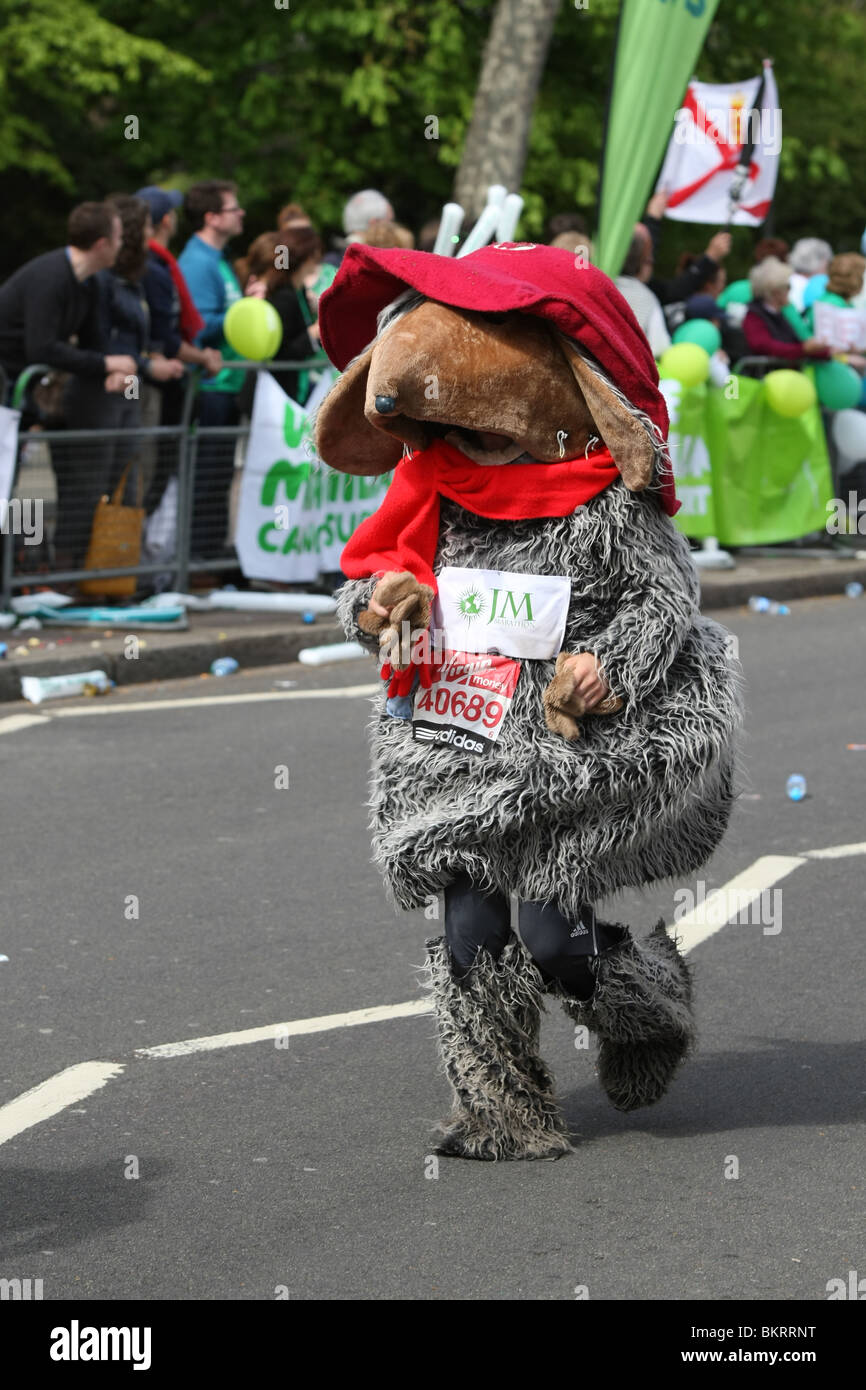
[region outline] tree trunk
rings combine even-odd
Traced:
[[[455,181],[454,199],[466,209],[467,225],[475,220],[485,205],[488,185],[501,183],[511,192],[519,192],[526,156],[534,103],[561,0],[498,0],[484,51],[471,122],[468,129],[462,159]]]

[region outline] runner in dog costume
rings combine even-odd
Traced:
[[[572,1020],[597,1034],[599,1078],[613,1105],[624,1111],[658,1101],[695,1040],[689,970],[661,921],[646,940],[596,918],[591,904],[604,894],[696,871],[717,847],[732,810],[738,691],[722,628],[699,614],[697,579],[687,543],[671,524],[677,507],[666,445],[667,416],[652,355],[629,307],[608,278],[561,249],[507,242],[454,260],[426,253],[351,246],[320,308],[322,344],[343,373],[323,402],[316,423],[317,452],[333,469],[366,476],[397,470],[379,509],[357,529],[343,552],[338,612],[347,635],[382,653],[386,681],[371,723],[373,853],[394,904],[412,910],[443,893],[445,937],[428,942],[427,982],[435,1009],[441,1054],[455,1097],[438,1152],[488,1160],[558,1156],[572,1147],[538,1045],[543,994],[554,994]],[[444,629],[444,664],[436,664],[422,636]],[[517,899],[517,935],[511,929],[510,896]]]

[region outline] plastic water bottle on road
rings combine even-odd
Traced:
[[[215,659],[210,668],[211,674],[218,677],[223,677],[235,673],[239,668],[239,664],[234,658],[228,657]]]
[[[786,787],[787,797],[793,801],[798,802],[804,799],[807,792],[807,785],[805,777],[799,774],[793,774],[787,778]]]

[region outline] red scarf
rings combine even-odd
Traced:
[[[557,462],[488,466],[476,464],[456,448],[439,439],[429,447],[400,462],[380,507],[356,529],[341,554],[341,568],[349,579],[365,578],[387,570],[408,571],[436,592],[438,587],[432,569],[439,533],[440,495],[451,499],[475,515],[498,520],[513,520],[567,516],[606,488],[619,474],[609,450],[601,447],[587,457]]]
[[[180,334],[187,343],[193,343],[195,338],[204,326],[204,320],[197,310],[182,272],[175,257],[158,241],[151,239],[148,244],[150,250],[167,264],[180,300]]]

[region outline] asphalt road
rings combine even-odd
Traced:
[[[1,1144],[0,1277],[43,1279],[44,1299],[272,1300],[281,1287],[291,1299],[571,1300],[582,1285],[597,1300],[826,1300],[828,1281],[865,1269],[863,1127],[866,1092],[862,1016],[864,855],[807,859],[780,881],[781,930],[732,922],[695,947],[701,1048],[659,1106],[624,1117],[609,1106],[594,1077],[594,1051],[575,1051],[570,1024],[553,1005],[544,1026],[543,1051],[554,1071],[577,1151],[558,1162],[489,1164],[443,1159],[432,1177],[430,1126],[448,1110],[448,1084],[437,1071],[432,1017],[418,1014],[307,1033],[170,1057],[135,1057],[135,1049],[421,999],[412,967],[422,962],[424,937],[442,931],[420,912],[396,917],[370,864],[365,804],[367,697],[314,692],[371,683],[373,665],[359,662],[314,669],[294,667],[114,692],[81,715],[7,705],[3,716],[45,716],[37,723],[0,729],[3,856],[0,983],[4,997],[0,1107],[72,1065],[92,1061],[123,1065],[104,1086]],[[866,754],[845,747],[866,741],[863,652],[866,600],[802,600],[787,619],[726,612],[722,620],[737,634],[748,683],[745,791],[723,846],[701,875],[709,893],[761,859],[865,841]],[[613,911],[640,933],[674,912],[675,892],[695,882],[625,897]],[[304,698],[235,702],[235,695],[269,690],[290,679]],[[784,796],[789,772],[807,776],[810,796],[798,805]]]

